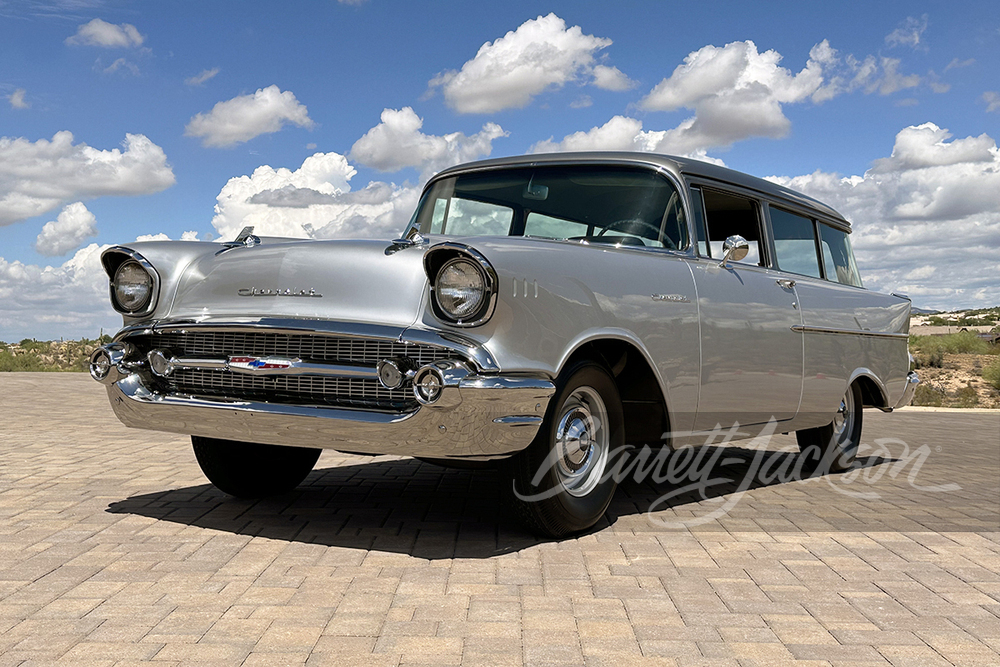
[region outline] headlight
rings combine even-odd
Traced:
[[[476,327],[485,324],[493,315],[498,300],[498,275],[489,260],[477,250],[464,244],[453,242],[444,242],[433,246],[424,253],[423,262],[425,272],[429,279],[431,293],[430,304],[435,318],[449,325],[459,327]]]
[[[114,293],[118,306],[123,310],[129,312],[139,311],[147,306],[152,295],[153,280],[150,274],[136,261],[126,261],[117,269],[114,279]]]
[[[435,298],[442,311],[451,318],[460,322],[477,314],[482,308],[488,296],[485,276],[480,268],[466,258],[455,258],[446,263],[438,273],[435,286]]]

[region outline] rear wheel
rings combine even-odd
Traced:
[[[606,474],[612,453],[624,443],[622,406],[616,384],[611,376],[603,367],[591,362],[581,362],[567,369],[557,382],[557,391],[549,405],[544,422],[532,445],[508,461],[509,481],[505,481],[505,495],[515,514],[531,531],[551,537],[561,537],[582,531],[594,525],[605,512],[615,491],[616,481]]]
[[[198,462],[205,475],[214,485],[227,494],[241,498],[256,498],[283,493],[294,489],[312,470],[321,453],[321,449],[279,446],[192,436],[193,448]]]
[[[824,426],[795,432],[801,454],[806,457],[810,469],[826,472],[841,472],[851,469],[854,465],[860,441],[862,426],[862,398],[860,386],[855,382],[848,389],[832,422]]]

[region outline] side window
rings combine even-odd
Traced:
[[[820,278],[821,274],[817,249],[814,222],[809,218],[769,206],[770,217],[774,240],[776,265],[782,270],[798,274]]]
[[[474,235],[478,236],[487,235],[508,235],[513,216],[513,209],[499,205],[454,197],[450,200],[450,204],[440,232],[453,235]],[[435,219],[437,216],[437,202],[435,202]]]
[[[437,199],[434,204],[432,215],[430,234],[441,234],[447,214],[448,205],[449,201],[446,199]]]
[[[700,188],[692,187],[690,191],[691,196],[692,208],[696,231],[697,239],[697,251],[700,256],[711,257],[705,225],[704,204],[702,198],[702,192]]]
[[[748,198],[703,188],[704,210],[710,256],[721,258],[723,254],[722,249],[725,239],[732,235],[741,235],[748,241],[750,247],[749,254],[738,263],[757,265],[764,265],[761,249],[761,228],[758,202]]]
[[[586,236],[588,232],[587,224],[546,215],[532,211],[528,213],[525,223],[524,235],[544,238],[563,239]]]
[[[841,283],[858,287],[863,286],[857,269],[848,234],[820,222],[819,226],[823,260],[827,279]]]

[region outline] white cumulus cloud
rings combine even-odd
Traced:
[[[901,90],[917,87],[922,82],[922,78],[917,74],[904,75],[899,72],[900,59],[883,57],[881,60],[882,68],[882,75],[881,79],[877,81],[878,92],[883,95],[889,95]],[[868,87],[874,87],[875,83]]]
[[[112,24],[96,18],[87,23],[80,25],[76,33],[65,40],[67,45],[80,45],[95,46],[107,48],[127,48],[141,46],[145,39],[138,31],[134,25],[126,23],[120,24]]]
[[[262,134],[278,132],[287,123],[308,128],[315,125],[308,115],[306,106],[300,103],[291,91],[281,91],[275,84],[251,94],[239,96],[216,104],[210,112],[197,114],[190,120],[185,129],[186,136],[202,137],[203,146],[216,147],[229,147],[246,142]]]
[[[901,74],[899,59],[867,57],[860,60],[851,55],[842,58],[826,39],[811,48],[805,66],[796,73],[779,65],[783,56],[772,49],[761,53],[752,41],[734,42],[722,47],[708,45],[692,53],[640,101],[639,106],[648,111],[675,111],[686,107],[695,113],[668,130],[644,129],[642,121],[618,114],[603,125],[568,134],[559,141],[552,137],[532,145],[531,152],[583,150],[635,150],[660,152],[707,159],[707,151],[753,137],[781,138],[787,134],[791,125],[783,110],[784,105],[807,102],[820,104],[842,94],[859,90],[886,95],[926,82],[920,76]],[[633,84],[616,69],[599,65],[592,68],[595,76],[609,75],[602,87],[613,87],[616,80],[622,87]],[[936,80],[933,74],[926,81],[936,91],[946,90],[948,86]],[[571,106],[587,106],[590,100],[585,98]]]
[[[267,165],[260,166],[251,175],[231,178],[218,195],[212,223],[223,239],[233,239],[245,225],[254,225],[256,234],[304,238],[365,237],[392,237],[401,232],[416,205],[419,194],[419,187],[373,182],[361,190],[352,191],[349,182],[356,172],[343,155],[331,152],[315,154],[307,158],[298,169],[274,168]]]
[[[51,141],[43,139],[33,142],[23,138],[0,137],[0,226],[44,214],[70,201],[103,196],[142,195],[161,191],[174,184],[175,177],[162,149],[142,134],[127,134],[122,149],[100,150],[82,143],[74,144],[72,132],[64,131],[55,134]]]
[[[604,125],[566,135],[562,140],[556,141],[552,138],[538,142],[528,150],[532,153],[544,153],[574,151],[636,151],[666,153],[688,157],[723,165],[721,160],[708,156],[705,149],[698,147],[684,149],[674,142],[675,133],[671,131],[643,131],[643,124],[640,120],[619,115],[612,118]]]
[[[97,235],[96,218],[81,201],[66,205],[55,221],[47,222],[38,236],[34,247],[38,253],[45,256],[60,256],[76,248],[86,239]]]
[[[596,65],[593,69],[593,85],[599,88],[606,90],[619,92],[629,90],[635,87],[636,83],[616,67],[601,65]]]
[[[8,101],[13,109],[27,109],[31,107],[30,103],[26,101],[26,90],[22,88],[18,88],[11,93],[8,97]]]
[[[612,44],[611,40],[584,34],[579,26],[567,27],[563,19],[552,13],[527,21],[501,38],[484,44],[473,59],[466,62],[459,71],[452,70],[441,73],[429,82],[430,89],[441,88],[447,105],[459,113],[488,113],[513,108],[524,108],[536,96],[548,89],[560,87],[587,74],[594,74],[594,54]],[[620,86],[624,75],[602,70],[602,81]]]
[[[104,67],[99,60],[96,66],[103,74],[112,74],[118,72],[126,73],[127,72],[134,76],[138,76],[140,72],[138,66],[125,58],[118,58],[109,65],[110,66]]]
[[[647,134],[642,131],[642,121],[635,119],[617,115],[602,126],[592,128],[587,131],[579,131],[568,135],[558,142],[551,138],[536,143],[528,150],[532,153],[541,153],[571,151],[619,151],[648,150],[646,139]]]
[[[387,173],[413,166],[427,176],[448,166],[490,155],[492,148],[492,141],[507,134],[500,126],[494,123],[486,123],[480,132],[470,136],[457,132],[441,136],[424,134],[420,130],[424,122],[409,106],[399,110],[391,109],[383,110],[380,123],[371,129],[353,145],[349,154],[351,160]]]
[[[796,73],[778,65],[783,57],[773,49],[760,53],[754,43],[749,41],[733,42],[721,48],[709,45],[689,54],[670,76],[658,83],[640,103],[641,108],[653,111],[671,111],[682,108],[693,109],[696,114],[671,131],[670,143],[678,153],[728,145],[743,139],[756,136],[778,138],[785,136],[791,127],[782,110],[782,105],[808,100],[819,93],[824,82],[823,68],[836,57],[826,40],[813,47],[805,67]]]
[[[1000,92],[994,91],[988,91],[983,93],[981,99],[986,105],[986,111],[989,113],[1000,110]]]
[[[986,135],[953,139],[948,131],[932,123],[904,128],[897,135],[891,156],[877,160],[864,175],[843,176],[820,171],[797,177],[771,177],[774,181],[807,193],[834,206],[853,222],[855,251],[867,287],[910,294],[917,306],[945,309],[995,304],[1000,290],[1000,185],[1000,155],[994,139]]]
[[[8,342],[36,336],[44,338],[55,336],[95,338],[103,327],[105,332],[116,330],[121,324],[121,318],[111,308],[108,293],[108,281],[99,261],[100,254],[107,246],[91,244],[75,252],[74,256],[59,266],[42,266],[7,260],[0,256],[0,331]]]
[[[204,83],[213,78],[219,73],[220,69],[216,67],[217,68],[206,69],[194,76],[185,79],[185,84],[189,86],[202,86]]]
[[[908,17],[898,27],[885,37],[885,42],[889,47],[904,45],[916,49],[924,47],[922,41],[923,33],[928,29],[928,17],[925,13],[920,19],[913,17]]]

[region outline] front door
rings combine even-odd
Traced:
[[[764,424],[773,418],[781,422],[793,418],[798,410],[802,386],[803,356],[802,336],[791,328],[802,323],[795,288],[782,273],[768,268],[769,260],[760,202],[750,196],[705,187],[691,189],[699,242],[699,258],[692,263],[698,297],[701,332],[701,376],[696,430],[712,430],[717,424],[727,429],[737,422],[743,427]],[[722,265],[724,239],[734,235],[740,235],[749,242],[750,252],[745,258]]]
[[[801,323],[794,287],[783,287],[778,281],[782,275],[762,267],[746,266],[735,262],[725,269],[715,260],[699,260],[694,265],[701,324],[701,386],[695,430],[710,430],[718,424],[727,430],[737,420],[742,427],[765,423],[772,417],[779,421],[789,420],[796,414],[800,398],[803,366],[803,343],[801,334],[791,328]]]

